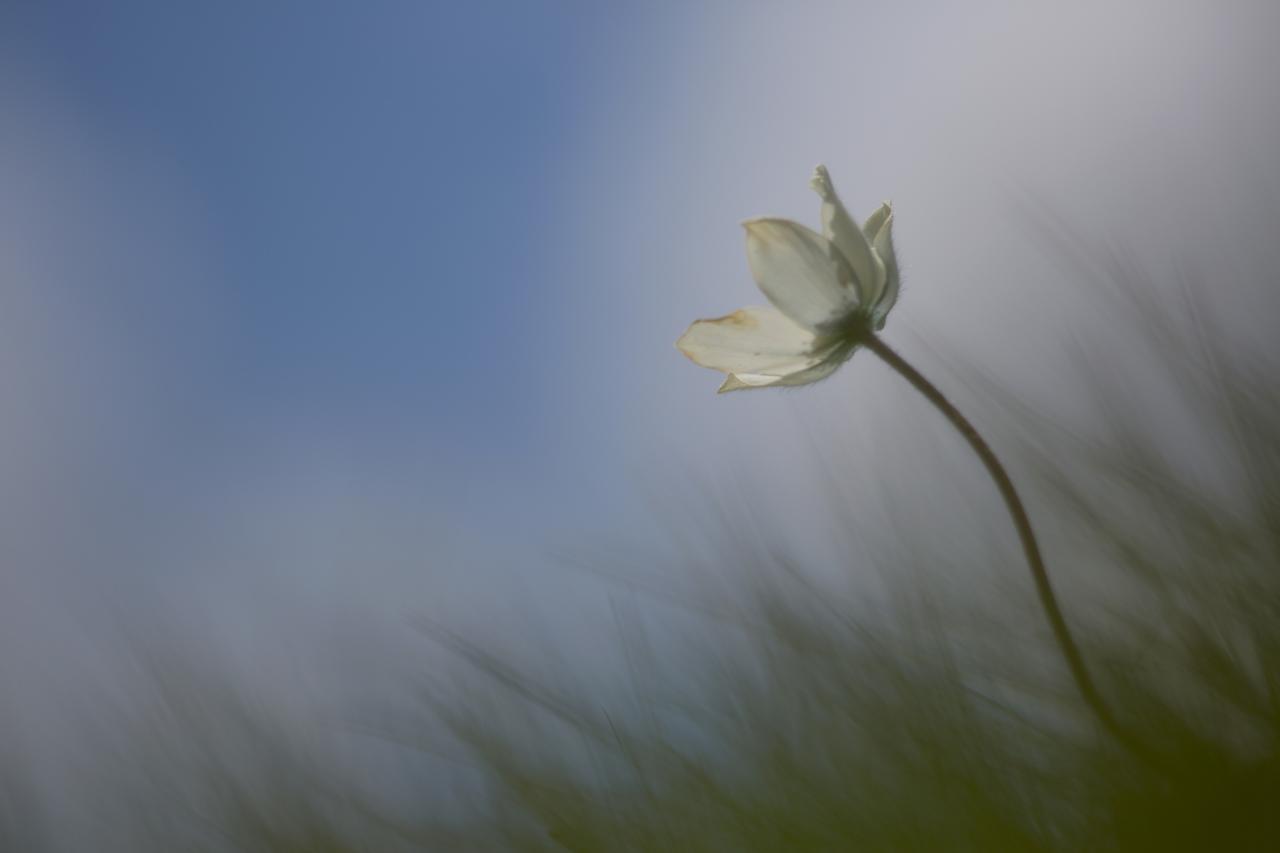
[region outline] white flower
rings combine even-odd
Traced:
[[[792,221],[775,218],[746,220],[748,262],[756,282],[773,307],[749,307],[720,318],[695,321],[676,344],[694,362],[728,374],[719,391],[808,384],[827,377],[848,359],[868,332],[881,329],[898,296],[899,278],[891,233],[893,218],[889,203],[882,204],[859,229],[841,202],[824,166],[818,166],[809,184],[822,198],[822,235]]]

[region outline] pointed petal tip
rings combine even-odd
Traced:
[[[695,332],[699,325],[708,322],[706,319],[698,319],[693,321],[677,339],[674,343],[674,347],[687,357],[693,358],[689,351],[689,346]]]
[[[746,386],[738,380],[736,376],[732,374],[728,374],[723,382],[718,388],[716,394],[722,394],[741,389]]]
[[[705,320],[695,320],[674,343],[674,347],[687,358],[696,362],[696,360],[690,350],[690,341],[696,327],[700,324],[706,322]]]
[[[746,381],[735,373],[728,373],[724,381],[717,389],[717,394],[721,394],[741,390],[766,387],[774,384],[779,380],[775,377],[753,377],[758,380],[762,378],[766,381]]]
[[[815,168],[809,182],[810,187],[825,200],[831,197],[834,193],[834,188],[827,167],[823,164],[818,164]]]

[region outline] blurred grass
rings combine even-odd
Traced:
[[[1065,605],[1110,703],[1172,769],[1162,774],[1136,764],[1097,728],[1071,687],[1016,561],[998,569],[1010,579],[976,608],[905,543],[881,573],[889,587],[879,615],[857,605],[745,513],[718,507],[698,529],[672,532],[715,558],[674,563],[645,580],[601,563],[591,568],[618,581],[612,598],[621,689],[584,687],[566,656],[559,671],[537,671],[432,619],[416,622],[426,638],[451,654],[456,666],[426,685],[417,715],[389,714],[372,728],[383,743],[447,760],[458,786],[446,803],[389,772],[384,786],[355,784],[348,766],[321,756],[285,717],[226,676],[181,656],[143,650],[142,709],[115,732],[121,754],[101,763],[89,785],[98,801],[95,849],[309,851],[404,850],[654,851],[879,850],[1280,850],[1280,388],[1273,354],[1244,348],[1194,299],[1162,299],[1114,254],[1090,274],[1114,286],[1108,296],[1129,329],[1125,353],[1142,346],[1167,373],[1162,379],[1196,420],[1194,454],[1151,439],[1164,428],[1127,393],[1124,358],[1103,347],[1081,347],[1080,360],[1102,420],[1087,434],[1063,428],[975,372],[967,390],[1022,485],[1038,484],[1033,517],[1052,511],[1058,544],[1047,555],[1056,580],[1070,579]],[[0,844],[7,850],[56,849],[41,830],[40,794],[17,762],[6,762],[0,774]],[[995,491],[976,497],[998,508]]]
[[[990,613],[1034,613],[1030,599],[1008,589],[980,615],[928,582],[929,566],[893,565],[892,614],[885,620],[868,620],[855,605],[811,584],[780,549],[760,554],[750,518],[723,517],[716,554],[733,571],[730,583],[709,583],[682,604],[722,627],[685,658],[658,665],[650,653],[655,639],[638,616],[622,637],[635,684],[636,702],[606,711],[587,693],[558,693],[436,625],[427,632],[502,690],[519,715],[500,702],[483,706],[506,718],[500,727],[468,701],[442,707],[448,721],[496,783],[507,847],[532,850],[1280,850],[1280,693],[1280,397],[1273,354],[1247,350],[1193,297],[1173,301],[1136,281],[1132,263],[1113,252],[1095,273],[1113,288],[1103,295],[1131,330],[1123,350],[1146,349],[1179,403],[1167,410],[1194,414],[1197,443],[1163,450],[1152,434],[1168,430],[1128,394],[1123,357],[1105,348],[1080,348],[1102,423],[1088,436],[1061,429],[992,383],[973,376],[986,421],[1004,424],[1001,444],[1019,444],[1015,467],[1047,488],[1055,518],[1081,546],[1050,553],[1051,572],[1095,577],[1069,605],[1110,702],[1170,768],[1160,773],[1138,764],[1096,729],[1071,687],[1045,632],[1014,616],[1004,625]],[[701,667],[702,690],[663,690],[664,666]],[[1206,463],[1218,474],[1217,490],[1196,477]],[[1191,281],[1182,294],[1203,293],[1212,282]]]

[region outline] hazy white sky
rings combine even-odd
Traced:
[[[715,376],[654,345],[674,340],[689,320],[763,301],[746,269],[740,220],[764,213],[815,223],[818,203],[806,183],[814,163],[826,162],[850,207],[865,211],[891,197],[906,290],[885,335],[913,356],[971,361],[1043,404],[1072,409],[1070,347],[1110,324],[1079,270],[1055,257],[1033,215],[1059,217],[1086,238],[1123,245],[1155,268],[1174,271],[1193,254],[1199,264],[1232,257],[1233,245],[1266,252],[1278,178],[1272,153],[1280,136],[1280,107],[1270,93],[1278,74],[1270,43],[1280,18],[1271,4],[1137,3],[1058,4],[702,4],[671,27],[681,51],[650,51],[645,94],[615,98],[580,143],[563,253],[566,314],[581,325],[565,337],[565,406],[584,415],[571,454],[613,490],[663,466],[754,470],[789,502],[803,501],[804,484],[782,485],[809,449],[798,433],[847,425],[842,454],[875,451],[883,465],[904,420],[918,421],[921,411],[881,366],[860,357],[830,382],[803,392],[714,396]],[[1249,293],[1236,281],[1216,303],[1256,336],[1267,331],[1268,294]],[[1179,290],[1183,280],[1171,275],[1160,285]]]

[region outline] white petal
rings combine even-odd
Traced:
[[[695,321],[677,342],[677,347],[697,364],[726,372],[758,373],[780,369],[787,371],[802,369],[818,360],[812,353],[815,337],[811,331],[800,326],[775,309],[767,307],[749,307],[720,318]]]
[[[832,252],[830,241],[811,230],[789,220],[765,218],[746,221],[748,260],[755,280],[770,302],[791,319],[807,328],[822,332],[840,324],[858,305],[858,294],[853,285],[853,273],[848,263],[838,251]]]
[[[717,393],[725,393],[731,391],[767,387],[778,382],[780,377],[773,376],[729,373],[726,377],[721,386],[717,389]]]
[[[863,226],[863,233],[867,240],[873,244],[876,236],[886,220],[892,214],[891,205],[888,201],[883,203],[868,217]]]
[[[884,220],[873,241],[875,252],[882,259],[886,272],[885,287],[872,308],[872,313],[877,329],[882,328],[886,317],[897,301],[900,287],[900,274],[892,238],[893,215],[891,211]]]
[[[818,165],[810,181],[810,185],[822,198],[821,216],[824,236],[840,251],[849,264],[855,276],[861,304],[871,305],[878,295],[884,280],[883,266],[873,252],[869,243],[869,239],[851,218],[839,197],[824,165]]]
[[[830,375],[849,358],[856,347],[846,344],[841,344],[827,349],[821,354],[821,358],[808,366],[793,370],[775,370],[759,373],[731,373],[718,390],[720,394],[730,391],[769,387],[789,387],[814,383]]]

